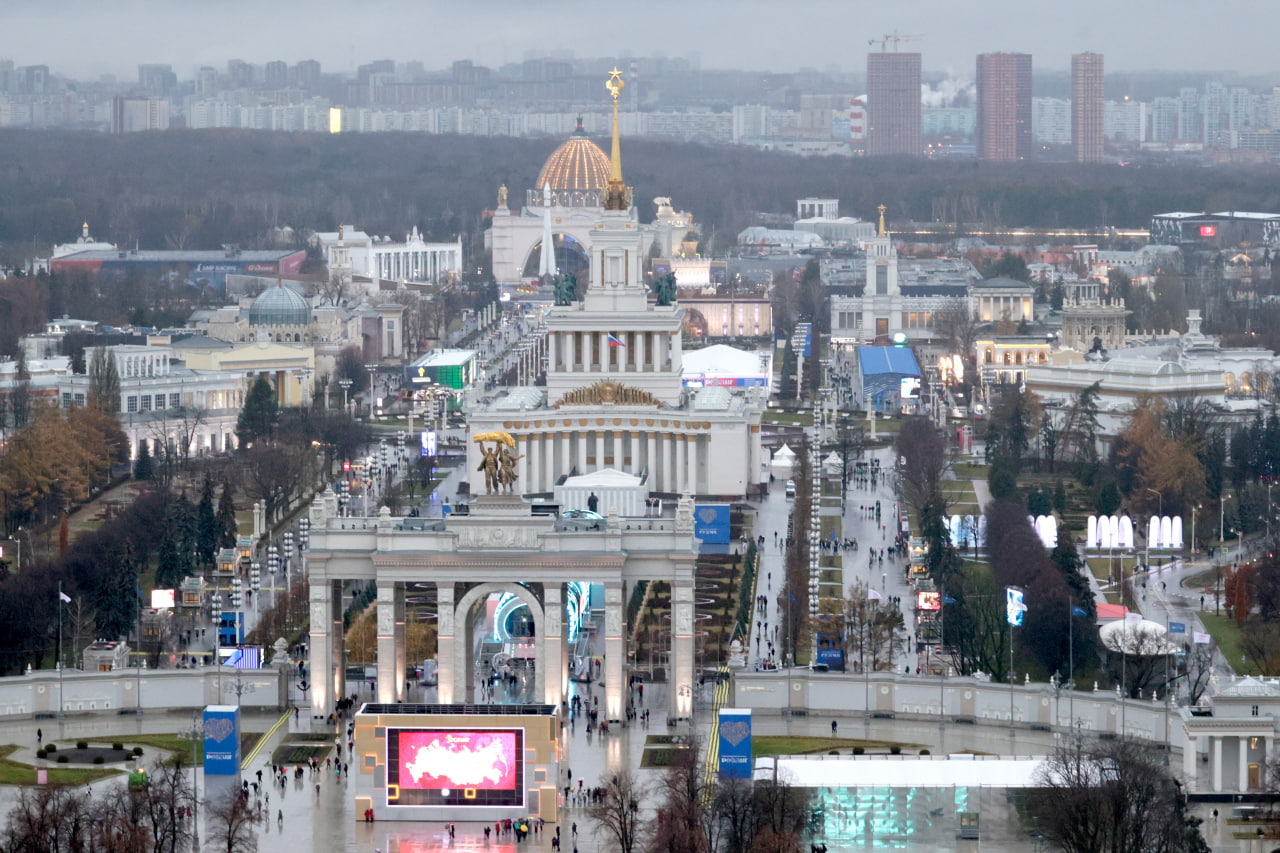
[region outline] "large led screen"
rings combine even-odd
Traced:
[[[421,806],[524,806],[523,751],[524,733],[522,729],[389,729],[387,735],[388,805]]]

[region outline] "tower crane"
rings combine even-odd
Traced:
[[[899,34],[896,29],[893,33],[885,34],[880,38],[867,40],[868,45],[872,46],[879,42],[881,47],[881,52],[887,52],[887,46],[890,41],[894,46],[894,52],[898,52],[899,42],[916,41],[924,37],[923,34]]]

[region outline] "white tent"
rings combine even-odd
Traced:
[[[606,517],[610,507],[616,507],[622,516],[638,517],[643,515],[644,500],[648,495],[648,488],[641,483],[640,477],[611,468],[605,468],[586,474],[567,478],[564,483],[554,486],[554,501],[564,510],[588,510],[590,494],[595,494],[598,500],[596,512]]]
[[[796,454],[785,444],[773,454],[771,465],[771,472],[776,478],[791,479],[794,474],[794,467],[796,460]]]
[[[833,451],[823,462],[823,467],[825,473],[832,474],[840,474],[843,467],[843,461],[840,455]]]

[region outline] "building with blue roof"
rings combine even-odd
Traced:
[[[912,406],[919,400],[921,371],[913,351],[906,347],[882,346],[878,347],[861,347],[857,349],[859,389],[859,399],[874,406],[880,413],[900,412],[905,404]]]

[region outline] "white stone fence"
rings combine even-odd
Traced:
[[[1007,685],[965,677],[927,677],[885,673],[868,674],[816,673],[801,668],[765,672],[741,671],[734,673],[731,706],[763,714],[803,713],[823,717],[862,716],[867,709],[874,718],[937,719],[940,707],[947,721],[1009,726],[1011,711],[1015,726],[1067,730],[1074,725],[1087,732],[1123,734],[1181,748],[1184,740],[1183,727],[1177,707],[1166,708],[1164,697],[1122,700],[1115,691],[1059,690],[1045,683]]]
[[[84,672],[77,670],[35,670],[23,675],[0,678],[0,719],[7,717],[25,718],[55,716],[61,711],[69,715],[100,713],[129,713],[175,709],[199,708],[211,704],[237,704],[247,710],[282,710],[287,707],[288,675],[275,667],[251,670],[239,670],[223,666],[167,670],[125,668],[106,672]]]

